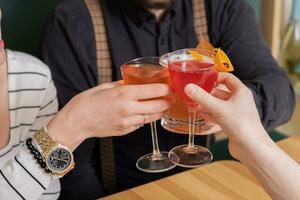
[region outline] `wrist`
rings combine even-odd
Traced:
[[[239,137],[234,139],[230,141],[231,148],[231,152],[234,157],[242,162],[246,160],[251,160],[252,158],[257,156],[257,154],[261,153],[261,149],[267,148],[272,146],[275,144],[274,143],[268,135],[264,128],[261,126],[254,128],[250,128],[238,131],[240,133]]]
[[[276,144],[271,140],[270,141],[264,142],[259,141],[252,149],[247,152],[243,152],[243,154],[240,154],[239,161],[250,169],[254,169],[258,168],[268,170],[271,164],[272,165],[269,160],[272,156],[274,160],[274,156],[276,157],[280,157],[280,154],[278,154],[278,148]]]
[[[27,139],[26,142],[30,151],[34,156],[40,164],[42,168],[48,169],[46,172],[51,174],[57,177],[61,177],[73,169],[75,164],[73,155],[70,149],[67,147],[58,143],[51,138],[48,133],[48,132],[45,126],[34,133],[32,140],[33,139],[37,149],[33,149],[34,145],[28,144],[27,143],[31,143],[30,138]],[[44,163],[40,163],[41,161]]]
[[[47,127],[48,135],[56,142],[67,147],[72,151],[74,151],[80,143],[86,139],[82,134],[77,133],[77,131],[75,127],[69,122],[67,118],[63,116],[63,114],[59,112],[50,122]]]

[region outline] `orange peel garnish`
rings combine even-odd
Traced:
[[[230,60],[224,51],[223,52],[220,48],[216,48],[214,49],[215,53],[215,66],[218,71],[223,72],[230,72],[234,71],[233,65],[232,64]]]
[[[192,50],[188,50],[188,52],[194,59],[199,60],[203,60],[204,58],[201,54],[196,51]]]
[[[205,39],[202,33],[200,33],[200,42],[197,46],[196,49],[209,51],[215,53],[215,57],[214,62],[216,70],[222,72],[230,72],[234,71],[233,65],[232,64],[230,60],[224,51],[221,50],[221,48],[214,48],[214,47],[210,42]],[[189,51],[189,52],[193,57],[194,58],[198,60],[204,60],[204,57],[199,53],[195,51]]]

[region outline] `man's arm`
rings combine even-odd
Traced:
[[[85,6],[83,2],[81,4],[76,1],[73,3],[69,3],[68,6],[61,4],[55,11],[49,22],[43,38],[41,49],[41,55],[42,59],[50,68],[53,75],[54,82],[57,88],[58,96],[60,107],[63,107],[73,96],[94,86],[97,85],[95,45],[94,33],[89,14],[85,9]]]
[[[56,86],[60,109],[74,96],[81,92],[86,90],[97,84],[95,46],[93,29],[88,11],[85,6],[83,1],[71,0],[69,1],[63,1],[55,10],[51,18],[45,31],[42,43],[42,48],[41,56],[43,61],[48,65],[51,70],[55,86]],[[74,152],[74,156],[76,164],[76,168],[66,176],[61,179],[62,190],[61,193],[61,198],[82,198],[95,199],[103,194],[102,185],[99,178],[100,174],[94,169],[98,168],[97,143],[96,139],[91,138],[83,142]]]
[[[243,0],[215,0],[211,2],[211,15],[208,16],[209,20],[213,19],[210,23],[210,33],[214,45],[222,48],[229,56],[235,68],[234,74],[238,77],[250,88],[254,95],[255,101],[263,124],[266,129],[270,130],[283,123],[289,120],[293,112],[295,101],[294,93],[290,82],[287,75],[278,65],[272,56],[270,51],[263,39],[255,19],[253,11],[250,6]]]

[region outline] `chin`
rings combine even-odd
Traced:
[[[165,9],[169,8],[172,4],[174,0],[141,0],[141,2],[144,8],[149,9]]]

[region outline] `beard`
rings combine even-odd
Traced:
[[[172,4],[174,0],[133,0],[133,1],[141,6],[145,9],[155,9],[153,10],[160,9],[168,9]]]

